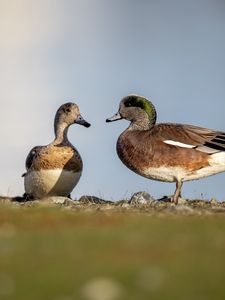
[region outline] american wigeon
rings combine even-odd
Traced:
[[[81,157],[77,149],[68,141],[67,133],[69,126],[75,123],[88,127],[91,125],[83,119],[80,113],[79,108],[75,103],[66,103],[59,107],[56,113],[54,123],[55,138],[53,142],[45,146],[37,146],[31,149],[26,160],[26,167],[27,171],[24,175],[25,196],[29,198],[42,198],[48,196],[69,196],[71,192],[78,182],[81,176],[83,165]]]
[[[121,100],[118,113],[114,116],[106,120],[107,123],[121,119],[125,119],[131,122],[129,126],[119,137],[117,143],[117,153],[122,162],[130,169],[140,175],[151,179],[168,182],[176,182],[176,189],[171,201],[177,203],[181,193],[182,182],[186,181],[198,179],[225,171],[225,132],[217,131],[190,125],[167,123],[156,124],[156,110],[153,104],[144,97],[136,95],[128,95]]]

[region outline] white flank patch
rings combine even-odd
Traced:
[[[161,166],[163,167],[153,168],[149,168],[145,170],[142,174],[144,176],[151,179],[159,181],[170,182],[174,182],[178,179],[180,179],[184,177],[185,176],[185,172],[182,168],[178,167],[167,167]]]
[[[195,145],[191,145],[175,141],[171,140],[164,140],[163,142],[167,144],[176,146],[184,148],[192,148],[196,147]]]
[[[206,167],[204,167],[196,171],[189,171],[180,167],[164,167],[164,166],[157,168],[149,168],[144,171],[141,175],[154,180],[169,182],[173,182],[179,180],[186,181],[195,180],[213,175],[223,172],[225,172],[225,152],[219,152],[221,153],[212,154],[211,157],[210,162],[209,160],[210,165]]]
[[[31,195],[35,198],[42,198],[46,196],[68,196],[79,181],[81,174],[81,172],[74,173],[73,171],[68,171],[60,169],[53,169],[49,170],[31,171],[27,173],[24,179],[25,192],[29,195]]]
[[[217,165],[224,166],[225,168],[225,152],[223,151],[216,153],[211,155],[210,164],[211,165]]]

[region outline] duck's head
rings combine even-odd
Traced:
[[[106,122],[110,122],[115,121],[122,119],[125,119],[131,121],[133,126],[135,127],[139,127],[143,129],[149,129],[155,124],[157,115],[156,111],[154,106],[149,100],[142,96],[132,94],[122,98],[122,99],[120,103],[119,110],[113,117],[107,119]]]
[[[86,127],[90,127],[90,124],[86,121],[83,118],[80,113],[78,105],[77,105],[74,103],[68,102],[70,103],[66,103],[60,106],[56,113],[55,120],[55,126],[57,123],[57,125],[65,127],[69,127],[71,125],[75,123],[82,125]]]

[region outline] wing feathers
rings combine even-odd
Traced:
[[[181,147],[184,148],[192,148],[196,147],[195,145],[191,145],[183,143],[177,141],[169,140],[164,140],[163,142],[167,144],[168,144]]]
[[[196,150],[208,153],[213,153],[221,151],[225,151],[225,132],[215,131],[210,129],[189,125],[177,124],[168,124],[159,124],[154,127],[158,127],[158,134],[160,134],[163,142],[172,145],[184,148],[195,148]]]

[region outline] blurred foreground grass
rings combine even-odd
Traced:
[[[84,300],[151,299],[197,299],[225,299],[225,220],[224,215],[208,216],[178,216],[174,215],[162,216],[144,214],[91,212],[87,213],[76,212],[65,209],[44,207],[40,208],[16,208],[1,206],[0,211],[0,299],[7,299],[39,300],[43,299],[64,300],[80,299]]]

